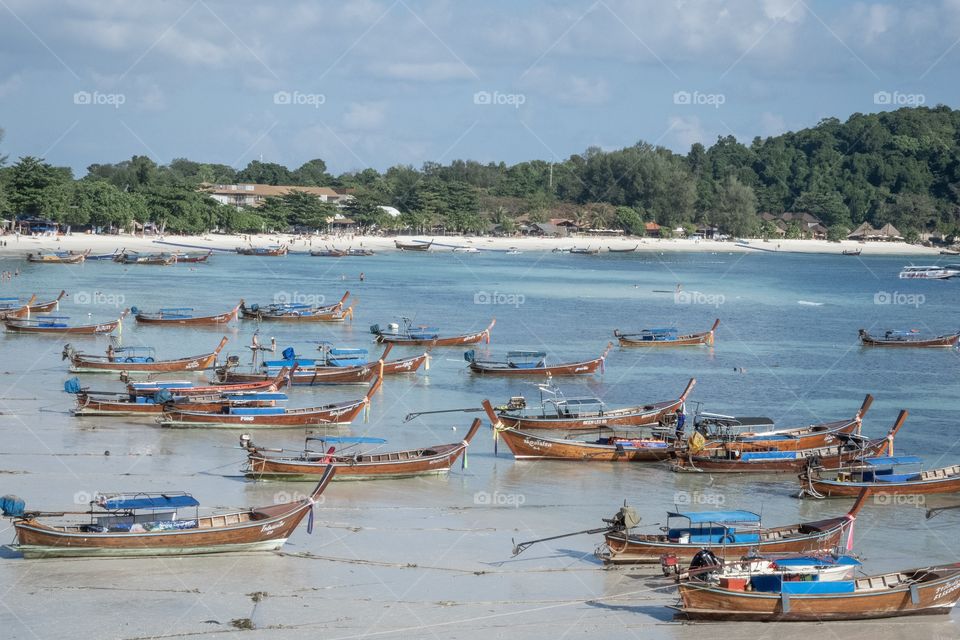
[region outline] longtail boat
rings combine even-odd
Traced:
[[[708,512],[686,511],[668,513],[667,530],[658,534],[635,534],[624,528],[612,529],[606,532],[604,545],[598,551],[598,555],[604,562],[614,564],[659,563],[663,554],[674,554],[682,561],[689,562],[700,549],[707,548],[720,557],[740,557],[754,550],[761,553],[798,552],[829,552],[838,546],[845,532],[848,536],[848,542],[852,542],[852,527],[855,519],[868,497],[870,491],[862,491],[848,513],[833,518],[772,528],[763,528],[760,515],[747,511],[728,511]],[[680,521],[678,526],[671,523]]]
[[[589,441],[579,439],[552,437],[511,429],[497,430],[497,437],[502,438],[517,460],[562,460],[608,462],[655,462],[671,459],[677,450],[673,441],[667,437],[654,434],[646,437],[638,435],[621,435],[601,436]]]
[[[332,367],[324,369],[315,369],[304,372],[295,371],[287,375],[289,383],[296,386],[311,386],[331,384],[366,384],[371,382],[378,373],[378,364],[373,363],[368,365],[348,367]],[[238,384],[255,383],[272,379],[272,374],[265,372],[244,372],[236,371],[230,363],[228,358],[228,364],[215,370],[218,381],[225,384]]]
[[[41,316],[34,318],[8,318],[4,321],[7,331],[18,333],[34,333],[56,335],[93,335],[110,333],[118,328],[128,311],[124,311],[122,315],[116,320],[92,325],[70,325],[65,321],[69,320],[69,316]]]
[[[177,308],[162,308],[153,313],[145,312],[134,307],[130,310],[138,323],[161,325],[198,325],[225,324],[237,319],[242,301],[228,312],[211,315],[194,315],[194,309],[185,307]]]
[[[629,248],[618,248],[608,247],[607,249],[609,253],[631,253],[635,252],[639,247],[639,243],[634,246],[635,247]]]
[[[842,250],[841,255],[848,256],[860,256],[862,252],[862,248],[855,249],[846,249]]]
[[[591,248],[589,245],[585,247],[571,247],[568,253],[572,254],[587,255],[594,255],[599,254],[600,250],[599,248]]]
[[[187,263],[191,264],[196,263],[207,263],[213,254],[213,250],[209,250],[207,254],[189,253],[174,253],[175,259],[177,263]]]
[[[872,405],[873,395],[867,394],[857,413],[851,419],[794,427],[778,428],[756,431],[743,431],[742,427],[750,428],[760,421],[755,419],[741,419],[705,413],[699,414],[694,420],[694,432],[688,439],[688,447],[691,453],[696,454],[705,449],[721,448],[735,442],[743,451],[758,451],[776,449],[783,451],[793,451],[827,446],[836,443],[841,435],[859,432],[863,417]]]
[[[285,245],[273,245],[275,246],[263,247],[237,247],[236,252],[241,255],[268,257],[279,257],[287,255],[289,248]]]
[[[478,360],[473,350],[465,352],[464,359],[469,363],[468,368],[474,373],[489,375],[536,376],[547,376],[588,375],[603,370],[604,361],[614,343],[610,342],[602,354],[595,359],[579,362],[550,365],[546,363],[546,352],[512,351],[507,353],[505,361],[490,361]]]
[[[264,306],[254,304],[249,307],[242,300],[239,312],[244,319],[273,321],[271,320],[284,321],[315,320],[322,321],[337,317],[341,319],[347,315],[344,306],[350,294],[348,290],[337,303],[330,305],[316,305],[297,303],[275,303]],[[350,312],[352,318],[352,308]]]
[[[395,240],[395,245],[398,250],[402,251],[421,252],[425,252],[429,251],[433,243],[433,239],[429,243],[423,242],[404,243],[398,240]]]
[[[960,341],[960,332],[933,337],[924,337],[915,331],[887,330],[882,337],[872,336],[864,329],[859,329],[859,340],[863,346],[892,347],[913,347],[917,348],[928,347],[936,347],[947,348],[956,347]]]
[[[614,330],[614,336],[618,338],[620,346],[629,347],[646,347],[714,345],[715,333],[720,323],[717,318],[711,328],[707,332],[688,334],[678,334],[677,328],[665,328],[645,329],[635,333],[622,333],[618,330]]]
[[[376,336],[376,341],[380,343],[391,343],[403,346],[455,346],[476,344],[482,341],[489,343],[491,331],[497,319],[493,318],[487,328],[479,332],[456,336],[440,337],[438,329],[425,326],[413,326],[410,318],[402,318],[403,328],[392,322],[385,332],[377,324],[370,326],[370,332]]]
[[[481,425],[481,419],[475,419],[462,441],[453,443],[400,451],[378,453],[374,451],[367,452],[350,449],[352,445],[371,444],[385,444],[386,440],[375,438],[365,438],[309,436],[303,451],[294,456],[283,455],[283,450],[257,448],[247,434],[241,436],[241,446],[249,452],[245,476],[256,479],[312,480],[330,464],[338,470],[337,480],[359,480],[390,479],[446,474],[461,455],[466,455],[466,451]],[[318,442],[324,451],[309,450],[310,442]],[[348,445],[347,449],[335,450],[338,444]]]
[[[127,495],[103,495],[90,505],[88,524],[48,525],[43,520],[67,514],[26,511],[22,501],[7,498],[4,503],[4,515],[13,518],[18,550],[26,558],[105,556],[158,556],[279,550],[303,519],[309,515],[308,532],[312,530],[313,507],[337,471],[331,466],[326,470],[309,497],[225,514],[200,516],[197,500],[187,493],[138,493]],[[198,508],[192,517],[180,517],[179,509]]]
[[[37,299],[35,293],[26,303],[22,303],[19,298],[15,297],[5,298],[0,298],[0,320],[5,320],[9,318],[27,318],[31,313],[31,308]]]
[[[116,261],[116,257],[123,251],[119,250],[115,250],[114,252],[106,254],[91,254],[86,257],[86,261]]]
[[[312,426],[317,427],[333,427],[349,425],[367,409],[375,392],[379,389],[383,376],[376,376],[366,395],[361,399],[308,408],[290,409],[283,407],[229,407],[225,413],[210,413],[176,410],[165,412],[158,422],[163,427],[238,428],[280,428]]]
[[[288,347],[282,352],[280,360],[265,360],[261,362],[261,369],[268,375],[283,367],[297,367],[297,374],[305,378],[312,372],[325,373],[359,368],[369,364],[367,349],[334,347],[330,342],[322,341],[317,345],[322,354],[317,358],[297,355],[293,347]],[[386,360],[394,345],[387,344],[378,359],[383,365],[383,374],[413,373],[422,365],[429,362],[429,353],[393,360]]]
[[[32,263],[53,264],[75,264],[84,262],[87,257],[90,253],[90,249],[85,252],[59,251],[50,253],[28,253],[27,257],[27,261]]]
[[[73,411],[74,416],[156,416],[171,410],[215,413],[227,411],[232,407],[274,407],[278,401],[288,400],[286,394],[277,392],[230,392],[223,394],[178,396],[169,391],[159,393],[153,397],[117,393],[89,391],[84,389],[76,393],[76,406]]]
[[[960,492],[960,465],[952,465],[934,469],[922,470],[923,459],[915,456],[885,456],[848,461],[843,465],[835,468],[810,465],[799,476],[801,487],[800,495],[821,498],[856,496],[861,490],[871,489],[879,502],[882,498],[892,502],[891,496],[910,496],[939,494]]]
[[[527,409],[527,403],[523,396],[513,397],[507,405],[494,411],[488,400],[482,404],[493,425],[502,425],[502,429],[533,430],[552,429],[570,431],[604,428],[632,427],[662,423],[674,418],[678,411],[682,414],[685,401],[696,384],[696,379],[691,379],[679,397],[673,400],[613,409],[608,409],[599,398],[564,398],[554,386],[540,385],[541,396],[539,408]],[[545,397],[545,393],[554,397]]]
[[[70,344],[65,345],[62,354],[62,359],[71,361],[70,371],[76,373],[119,372],[158,372],[203,371],[214,367],[220,353],[228,341],[228,337],[224,336],[217,347],[210,353],[168,360],[155,360],[152,347],[115,347],[109,345],[104,356],[84,354],[76,351]]]
[[[373,250],[360,248],[355,249],[353,248],[348,248],[345,255],[352,257],[363,257],[372,256],[376,254]]]
[[[29,309],[31,313],[47,313],[56,310],[59,306],[60,301],[67,295],[65,290],[61,290],[57,297],[53,300],[37,303],[30,304]]]
[[[836,444],[809,449],[789,450],[770,449],[766,450],[742,450],[738,443],[725,443],[718,447],[693,454],[689,450],[678,452],[672,467],[674,471],[687,472],[731,473],[799,473],[811,465],[833,468],[849,462],[880,455],[884,452],[891,455],[895,438],[909,412],[901,411],[895,423],[888,434],[881,438],[870,439],[854,434],[838,434]]]
[[[172,254],[161,253],[149,254],[141,254],[134,252],[128,253],[120,253],[113,261],[123,264],[130,265],[151,265],[168,266],[176,263],[176,256]]]
[[[349,255],[346,249],[345,250],[334,248],[312,250],[308,253],[313,257],[345,257]]]
[[[679,616],[694,620],[741,621],[798,621],[855,620],[920,615],[948,615],[960,597],[960,564],[906,570],[839,581],[783,581],[778,592],[749,591],[696,581],[681,583],[678,588],[682,604],[677,608]]]
[[[177,396],[195,396],[230,393],[277,391],[287,384],[289,375],[289,369],[281,369],[273,379],[267,379],[255,382],[232,384],[198,385],[192,381],[177,380],[127,381],[127,391],[131,396],[140,397],[154,397],[165,390]]]

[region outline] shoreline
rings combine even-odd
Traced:
[[[0,256],[25,258],[28,253],[63,250],[82,251],[89,249],[98,254],[124,250],[143,252],[173,252],[182,244],[184,251],[198,252],[211,249],[232,252],[238,247],[286,244],[292,252],[307,252],[312,249],[361,247],[379,252],[399,251],[393,242],[436,241],[430,251],[453,251],[453,247],[469,247],[491,251],[549,252],[574,247],[599,249],[601,254],[607,253],[609,248],[626,250],[636,247],[636,253],[797,253],[839,255],[845,250],[862,249],[861,257],[874,255],[939,256],[939,249],[900,242],[872,242],[864,243],[853,241],[831,242],[823,240],[775,240],[749,239],[746,244],[724,241],[684,239],[632,238],[596,236],[549,237],[431,236],[427,235],[399,236],[322,235],[302,236],[288,234],[238,235],[169,236],[98,235],[77,233],[63,236],[2,236],[7,246],[0,246]]]

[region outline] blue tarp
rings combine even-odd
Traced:
[[[102,505],[105,509],[112,510],[157,509],[172,509],[199,506],[199,502],[191,496],[185,495],[168,496],[160,494],[161,495],[118,496],[104,501]]]
[[[923,462],[921,458],[916,456],[895,456],[891,457],[879,457],[867,458],[863,460],[863,463],[872,466],[888,466],[912,464],[920,464]]]
[[[715,511],[693,512],[669,512],[667,517],[680,517],[687,518],[692,523],[721,523],[744,522],[760,522],[761,518],[760,515],[752,512],[735,510],[733,511]]]
[[[307,439],[313,441],[318,441],[330,444],[383,444],[387,442],[385,439],[372,437],[348,437],[332,436],[328,437],[320,436],[315,436]]]

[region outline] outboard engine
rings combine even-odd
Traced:
[[[606,523],[609,524],[612,530],[623,531],[634,528],[640,523],[641,519],[634,508],[625,505],[611,518],[602,520]]]
[[[712,551],[706,548],[703,548],[694,556],[688,569],[690,572],[707,567],[721,567],[723,563]],[[713,573],[711,571],[707,573]]]
[[[17,518],[25,516],[25,501],[21,498],[17,496],[8,494],[0,498],[0,512],[5,517]]]
[[[82,390],[81,383],[77,377],[73,377],[64,382],[64,391],[68,393],[75,394],[79,394]]]

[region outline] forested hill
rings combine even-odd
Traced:
[[[696,223],[715,224],[733,235],[748,236],[771,231],[760,219],[760,212],[809,212],[821,218],[835,237],[867,220],[877,227],[889,222],[910,236],[925,231],[960,232],[960,112],[942,106],[853,115],[845,123],[831,117],[810,128],[744,144],[728,135],[708,147],[697,143],[684,155],[642,142],[613,152],[592,148],[559,162],[536,160],[513,165],[457,160],[448,165],[396,166],[382,172],[372,169],[332,176],[323,160],[313,160],[295,169],[272,163],[251,162],[245,169],[181,159],[160,166],[142,155],[116,164],[92,164],[83,178],[75,181],[70,171],[27,156],[0,169],[0,208],[6,214],[32,213],[78,224],[124,223],[132,219],[160,221],[173,231],[201,231],[214,227],[243,231],[282,228],[291,224],[320,224],[330,209],[297,197],[274,198],[264,207],[240,212],[218,205],[196,189],[202,183],[252,182],[279,185],[326,186],[353,190],[356,199],[349,212],[360,224],[425,229],[440,223],[450,230],[483,231],[494,221],[509,230],[519,216],[535,221],[555,217],[571,218],[594,227],[618,227],[641,234],[643,221],[652,220],[668,226]],[[391,220],[375,205],[390,205],[404,213],[400,220]]]

